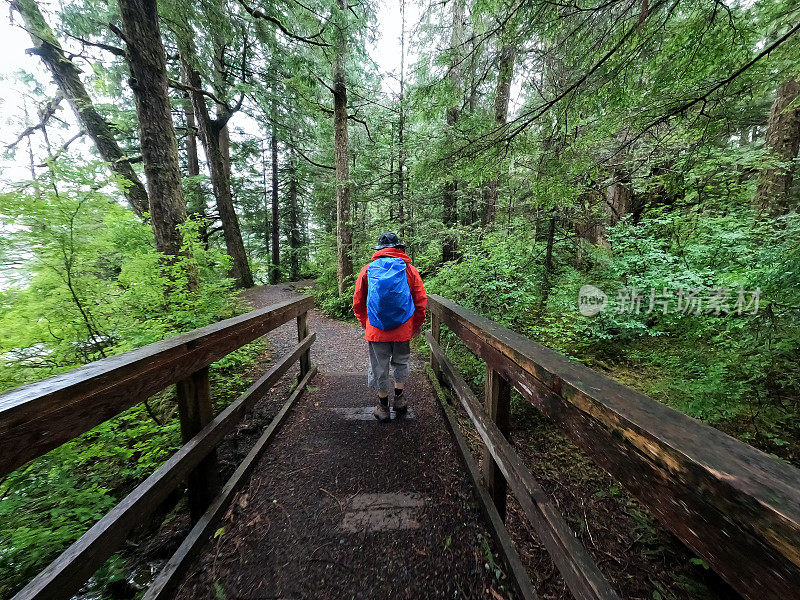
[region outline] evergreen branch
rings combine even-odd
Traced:
[[[375,141],[372,135],[368,124],[366,120],[355,116],[356,115],[348,115],[348,119],[363,125],[370,141],[374,143]]]
[[[536,108],[528,111],[514,121],[524,120],[521,124],[517,125],[509,135],[507,140],[511,140],[528,127],[551,108],[563,99],[579,89],[584,83],[622,48],[625,44],[641,26],[641,22],[637,19],[637,23],[628,30],[618,41],[614,46],[610,49],[588,70],[559,93],[555,97]],[[661,0],[654,5],[650,10],[650,14],[663,5],[666,4],[666,0]]]
[[[123,41],[128,45],[128,41],[123,31],[119,27],[112,23],[108,24],[109,29]]]
[[[63,93],[59,91],[56,96],[44,104],[38,111],[40,120],[38,124],[27,127],[23,132],[19,134],[16,140],[5,147],[9,150],[12,150],[24,139],[39,130],[43,131],[47,123],[54,115],[60,104],[63,99]]]
[[[213,92],[209,92],[201,88],[197,88],[176,80],[170,78],[168,81],[170,87],[184,91],[198,93],[209,98],[219,105],[224,107],[227,112],[236,112],[225,101],[218,98]],[[241,100],[238,105],[241,106]]]
[[[787,41],[800,30],[800,21],[799,21],[782,36],[766,47],[758,54],[727,77],[713,85],[702,94],[671,109],[644,127],[640,132],[624,143],[612,154],[607,158],[610,159],[619,154],[641,138],[648,132],[659,125],[665,123],[671,118],[685,112],[698,104],[702,103],[701,114],[705,114],[704,109],[710,98],[715,92],[727,86],[761,60]]]
[[[73,142],[87,134],[85,130],[81,130],[72,137],[63,143],[61,147],[54,153],[49,156],[43,163],[36,165],[38,167],[47,167],[49,163],[54,161],[58,159],[60,155],[64,153]],[[133,162],[129,160],[128,162]]]
[[[296,146],[292,145],[291,147],[305,160],[312,165],[321,168],[331,170],[336,170],[336,167],[334,166],[318,163],[310,158],[301,150]]]
[[[96,47],[107,51],[117,56],[125,57],[125,50],[121,48],[107,44],[99,42],[93,42],[85,39],[73,34],[66,33],[67,36],[80,42],[82,45]]]
[[[261,10],[250,6],[243,0],[238,0],[239,3],[245,10],[249,14],[254,18],[265,20],[277,26],[280,31],[289,38],[305,43],[322,47],[331,47],[331,44],[316,41],[314,38],[319,37],[322,33],[322,31],[310,37],[306,37],[290,32],[280,20],[265,13]]]

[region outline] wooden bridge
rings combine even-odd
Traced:
[[[16,595],[16,599],[69,599],[125,541],[129,533],[177,489],[186,485],[194,527],[148,588],[144,598],[218,596],[207,577],[219,560],[235,571],[226,598],[364,597],[358,581],[376,580],[382,597],[432,597],[447,589],[471,598],[485,595],[465,550],[445,569],[437,562],[442,536],[451,544],[469,545],[471,539],[460,531],[472,525],[488,529],[503,562],[514,598],[538,598],[504,523],[508,493],[512,493],[575,599],[613,599],[619,597],[588,550],[571,531],[554,501],[541,487],[507,440],[512,387],[561,429],[589,457],[616,480],[745,599],[763,600],[800,598],[800,471],[644,396],[452,302],[434,295],[428,301],[433,324],[427,336],[433,377],[450,389],[459,406],[435,399],[428,381],[412,381],[414,414],[403,424],[380,425],[363,412],[369,399],[359,374],[331,368],[321,372],[316,390],[307,385],[317,372],[310,359],[316,335],[308,332],[312,298],[291,299],[74,370],[0,395],[0,477],[175,383],[184,446]],[[218,415],[213,415],[207,367],[250,341],[296,319],[298,340],[250,388]],[[295,387],[267,428],[227,482],[220,482],[215,448],[295,363],[299,364]],[[441,349],[443,326],[487,364],[484,399],[478,398]],[[463,408],[486,446],[479,469],[456,419]],[[268,528],[250,541],[244,539],[274,504],[287,524]],[[230,551],[208,543],[224,519],[233,519]],[[483,518],[466,513],[458,493],[470,484]],[[388,550],[385,556],[366,541],[371,531]],[[337,580],[334,565],[350,571],[349,583]],[[332,557],[314,571],[321,547]],[[387,565],[401,573],[395,582],[383,575]],[[406,472],[403,491],[390,473]],[[301,533],[292,528],[292,517],[308,524]],[[424,575],[413,563],[424,561],[431,569]],[[326,352],[344,351],[328,339]]]

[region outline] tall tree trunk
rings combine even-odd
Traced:
[[[405,0],[401,0],[401,54],[400,77],[399,112],[398,137],[398,192],[397,196],[398,200],[398,220],[399,228],[398,232],[401,240],[405,238],[405,215],[404,174],[406,156],[405,155],[404,139],[405,119],[404,92],[405,38]]]
[[[58,40],[44,18],[35,0],[12,0],[11,5],[21,15],[35,48],[34,52],[40,57],[50,71],[57,85],[69,103],[79,122],[94,143],[102,159],[107,162],[111,171],[128,182],[124,194],[133,211],[140,217],[148,210],[148,196],[145,188],[128,159],[116,141],[113,130],[96,109],[80,78],[80,71],[72,61],[67,58]]]
[[[513,79],[514,63],[517,49],[511,44],[505,43],[501,46],[494,106],[494,122],[497,127],[502,127],[507,121],[511,86]],[[482,224],[486,227],[492,229],[495,220],[499,195],[499,178],[495,177],[488,184],[486,192],[486,199],[483,206],[482,217]]]
[[[210,27],[214,51],[213,62],[212,88],[218,98],[226,98],[229,85],[227,68],[225,64],[225,41],[220,35],[218,27]],[[232,174],[230,152],[230,140],[229,129],[227,125],[227,114],[228,108],[222,104],[216,103],[216,119],[225,122],[219,132],[219,144],[225,170],[230,183]],[[226,0],[217,0],[217,9],[222,16],[226,11]]]
[[[32,142],[31,137],[33,136],[28,135],[26,140],[28,153],[29,170],[34,191],[35,197],[38,199],[40,195],[40,186],[36,171],[35,164],[34,155],[32,147]],[[27,101],[23,95],[23,104],[25,123],[29,123],[29,115],[27,105]],[[42,129],[44,135],[44,126]]]
[[[602,215],[599,221],[590,227],[584,226],[578,232],[591,242],[610,249],[610,244],[606,237],[606,230],[608,226],[613,226],[634,210],[634,194],[630,175],[619,167],[614,167],[608,172],[612,182],[606,187],[605,192]],[[590,204],[587,208],[587,216],[591,211]]]
[[[269,193],[267,183],[267,167],[266,148],[264,144],[264,140],[261,140],[261,147],[262,171],[262,180],[264,200],[264,228],[263,232],[264,242],[264,255],[268,258],[270,255],[270,245],[271,231],[270,216],[271,212],[269,198]]]
[[[143,161],[148,184],[150,219],[158,250],[168,255],[177,256],[181,250],[182,237],[179,228],[186,221],[186,210],[181,182],[177,143],[173,126],[169,96],[165,53],[160,32],[156,0],[118,0],[127,47],[127,56],[130,72],[129,82],[134,94],[139,125]]]
[[[605,208],[608,216],[608,221],[610,225],[614,225],[618,222],[632,210],[633,206],[634,196],[630,176],[621,169],[612,169],[611,174],[612,180],[611,184],[607,187]]]
[[[339,296],[343,294],[353,274],[352,247],[351,200],[350,171],[348,157],[348,133],[347,90],[345,76],[345,61],[347,49],[346,32],[341,26],[337,33],[337,39],[334,50],[333,73],[335,157],[337,192],[337,275]],[[347,0],[337,0],[338,7],[341,12],[340,19],[346,19]]]
[[[288,192],[289,224],[290,268],[290,278],[297,281],[300,277],[300,255],[301,239],[299,226],[298,203],[298,185],[295,153],[292,144],[289,166],[289,185]]]
[[[444,186],[443,201],[443,224],[447,230],[442,245],[442,260],[446,262],[455,259],[457,254],[457,238],[454,230],[458,224],[458,182],[452,174]],[[449,75],[451,86],[459,99],[463,93],[461,58],[464,40],[464,17],[465,5],[464,0],[455,0],[453,4],[451,36],[450,42],[451,60]],[[453,129],[460,118],[461,100],[447,109],[447,125]]]
[[[187,92],[184,98],[183,106],[186,124],[186,131],[185,146],[187,157],[187,167],[188,175],[192,177],[199,176],[200,172],[197,142],[197,126],[193,106],[191,100]]]
[[[592,244],[599,244],[609,248],[608,243],[605,238],[605,224],[608,220],[608,210],[606,206],[606,197],[601,193],[589,190],[584,192],[579,196],[577,206],[578,214],[575,221],[574,229],[578,240],[586,240]],[[582,248],[579,244],[579,263],[583,256]]]
[[[551,290],[551,281],[553,269],[553,251],[556,223],[556,214],[555,209],[552,209],[548,230],[542,287],[538,310],[540,314],[545,307]]]
[[[280,261],[279,234],[280,230],[279,211],[279,183],[278,160],[278,140],[275,125],[273,124],[271,140],[271,149],[272,187],[271,191],[272,225],[271,233],[272,239],[272,253],[271,257],[272,267],[270,277],[270,282],[274,284],[278,282],[280,275],[279,265]]]
[[[395,182],[394,173],[395,173],[394,166],[394,162],[395,154],[393,145],[391,145],[389,149],[390,155],[390,165],[388,181],[388,191],[387,196],[389,199],[388,205],[389,211],[389,221],[390,223],[394,221],[394,202],[393,204]],[[394,135],[394,125],[392,122],[391,133],[391,138],[393,141]],[[356,213],[357,211],[357,207],[355,207]]]
[[[197,128],[193,105],[187,92],[182,103],[183,104],[186,126],[185,149],[187,157],[187,171],[190,178],[197,178],[200,174],[197,140]],[[197,179],[192,179],[187,188],[189,195],[188,205],[191,213],[195,215],[199,222],[199,235],[204,247],[208,250],[208,240],[206,202],[203,193],[202,186]]]
[[[443,198],[443,223],[447,229],[442,246],[442,259],[444,263],[455,259],[457,255],[457,238],[454,229],[457,224],[457,197],[458,185],[455,179],[451,179],[445,183]]]
[[[788,80],[779,86],[770,113],[766,134],[766,147],[772,156],[783,164],[766,168],[761,172],[755,196],[756,205],[769,211],[778,214],[788,211],[792,204],[790,195],[793,181],[794,161],[797,157],[800,146],[800,106],[789,107],[800,95],[800,81],[795,77]]]
[[[239,287],[246,288],[253,286],[253,279],[243,242],[240,228],[232,197],[228,169],[220,140],[220,133],[226,122],[228,114],[223,121],[211,118],[204,96],[201,92],[202,86],[202,79],[190,62],[194,55],[194,48],[193,44],[179,38],[179,50],[184,71],[192,89],[191,94],[202,141],[209,167],[212,185],[223,230],[227,252],[232,260],[231,274]]]

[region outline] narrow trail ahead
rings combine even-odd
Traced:
[[[175,597],[188,599],[205,598],[485,598],[508,597],[489,570],[491,541],[472,496],[471,489],[418,356],[412,357],[410,381],[407,386],[411,409],[408,416],[384,425],[372,418],[373,395],[365,386],[366,345],[359,326],[330,319],[315,311],[309,315],[309,330],[318,333],[311,360],[320,370],[232,504],[219,529],[187,573]],[[255,288],[246,297],[258,308],[297,295],[301,284]],[[296,329],[291,322],[269,334],[277,356],[296,341]]]

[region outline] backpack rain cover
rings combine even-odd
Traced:
[[[403,324],[413,316],[415,308],[407,278],[405,261],[401,258],[391,257],[383,257],[372,261],[367,270],[368,291],[367,296],[367,315],[370,324],[382,330],[391,330]]]

